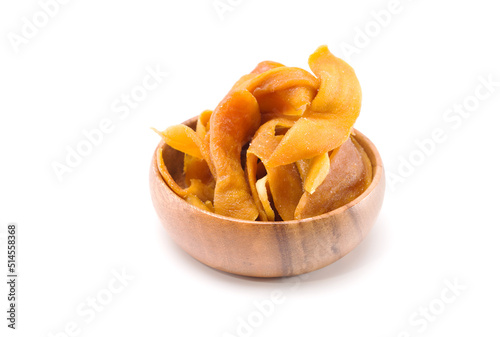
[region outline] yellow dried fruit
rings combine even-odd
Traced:
[[[329,52],[326,46],[321,46],[309,57],[309,65],[314,75],[300,68],[288,67],[276,62],[266,61],[259,63],[253,71],[239,79],[214,111],[206,110],[201,113],[194,130],[182,125],[170,127],[159,133],[169,146],[184,153],[183,181],[181,185],[168,172],[160,148],[157,155],[158,167],[166,183],[172,190],[191,204],[204,210],[239,219],[269,221],[300,219],[328,212],[349,202],[362,193],[371,182],[371,163],[363,149],[350,134],[361,108],[361,90],[355,73],[349,65]]]

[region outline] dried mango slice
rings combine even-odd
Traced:
[[[259,74],[272,69],[279,67],[284,67],[284,65],[280,63],[272,61],[262,61],[252,70],[251,74]]]
[[[207,147],[200,138],[198,133],[185,125],[181,124],[179,125],[172,126],[161,132],[153,128],[154,131],[160,135],[166,144],[179,151],[185,153],[184,168],[184,172],[186,176],[186,182],[189,183],[192,178],[200,179],[207,183],[210,173],[205,168],[211,164]],[[211,111],[206,111],[202,113],[201,122],[204,128],[208,123],[205,118],[210,117]]]
[[[181,124],[159,133],[168,145],[184,153],[184,174],[181,178],[177,170],[175,179],[169,174],[160,149],[157,154],[158,167],[164,179],[173,191],[190,203],[202,209],[240,219],[270,221],[299,219],[327,212],[348,202],[364,191],[371,181],[371,162],[355,139],[349,137],[361,107],[361,89],[353,69],[343,61],[331,54],[326,46],[321,46],[309,57],[309,65],[314,75],[300,68],[288,67],[276,62],[266,61],[259,63],[252,72],[241,77],[214,111],[208,110],[201,112],[195,131]],[[183,188],[178,183],[182,177],[181,185],[189,187]]]
[[[210,204],[205,203],[199,198],[195,195],[189,195],[186,197],[186,201],[190,204],[205,211],[209,212],[213,212],[213,211],[209,206]]]
[[[193,195],[197,196],[200,200],[204,201],[212,201],[214,198],[214,183],[210,183],[206,184],[197,179],[191,179],[190,184],[190,186],[185,190],[186,196]]]
[[[313,111],[331,114],[338,118],[338,122],[343,124],[350,129],[359,115],[361,104],[361,87],[353,69],[344,61],[332,55],[326,46],[321,46],[309,57],[309,66],[313,72],[321,81],[318,93],[314,99],[311,107]]]
[[[163,151],[160,146],[157,151],[157,158],[158,168],[162,177],[167,184],[176,194],[185,199],[190,195],[194,195],[204,201],[209,200],[213,200],[214,196],[214,182],[212,181],[205,183],[198,179],[190,179],[189,186],[188,188],[182,188],[175,180],[171,175],[168,170],[164,162],[163,157]]]
[[[310,107],[288,132],[272,154],[266,161],[268,166],[275,166],[289,164],[301,159],[307,159],[329,151],[339,146],[347,140],[353,125],[359,114],[361,103],[361,90],[355,72],[348,64],[332,55],[326,46],[321,46],[309,58],[310,68],[321,80],[318,92],[312,102]]]
[[[256,187],[258,171],[258,157],[252,153],[247,151],[246,166],[245,170],[247,175],[247,179],[254,201],[259,213],[259,220],[264,221],[269,221],[267,214],[261,201]]]
[[[197,123],[197,127],[196,131],[183,124],[172,126],[161,132],[153,128],[154,131],[161,136],[165,143],[173,148],[186,154],[192,157],[205,160],[213,176],[215,176],[214,169],[210,156],[207,135],[209,128],[209,121],[212,111],[206,109],[200,116]]]
[[[259,74],[250,80],[246,89],[257,97],[261,95],[286,89],[293,87],[309,87],[315,89],[317,89],[320,83],[318,79],[308,72],[300,68],[290,67],[276,67]]]
[[[330,157],[330,171],[322,184],[318,186],[314,193],[305,192],[302,196],[298,204],[294,215],[295,219],[301,219],[318,215],[328,212],[346,204],[353,200],[363,192],[368,186],[372,179],[371,174],[372,170],[370,161],[363,149],[355,145],[350,137],[344,144],[334,151]]]
[[[314,157],[308,161],[307,173],[303,179],[304,183],[304,190],[310,193],[314,193],[316,189],[324,180],[328,174],[330,169],[330,160],[328,152],[324,153],[324,154]]]
[[[292,164],[270,168],[264,163],[267,173],[268,182],[275,208],[280,216],[284,220],[292,220],[294,216],[294,211],[303,193],[302,182],[300,175],[296,167]],[[268,122],[258,130],[254,138],[247,151],[247,159],[249,154],[251,154],[259,158],[265,157],[266,153],[273,150],[276,145],[282,140],[283,135],[275,135],[276,129],[279,126],[285,127],[293,125],[293,121],[284,118],[272,120]],[[249,184],[252,186],[254,179],[249,178]]]
[[[213,178],[207,163],[204,159],[201,159],[185,154],[184,159],[184,167],[183,169],[186,183],[189,185],[191,179],[198,179],[205,183],[208,183],[213,180]]]
[[[256,66],[251,73],[242,76],[233,86],[230,91],[231,92],[233,91],[247,89],[250,82],[260,74],[269,70],[273,69],[277,67],[283,67],[285,66],[277,62],[269,61],[263,61]]]
[[[197,121],[196,130],[196,134],[198,135],[199,139],[203,141],[210,127],[209,123],[212,112],[211,110],[204,110],[199,116]]]
[[[260,63],[251,74],[260,76],[249,76],[246,81],[241,81],[241,86],[250,91],[257,99],[262,115],[267,113],[300,116],[305,110],[315,96],[320,83],[316,78],[306,71],[299,68],[291,68],[275,62],[267,61]]]
[[[157,150],[156,154],[157,166],[160,173],[163,179],[168,186],[178,195],[183,198],[185,198],[187,194],[187,192],[181,187],[180,187],[171,175],[166,166],[164,162],[163,155],[163,150],[161,146]]]
[[[295,164],[297,167],[300,177],[301,177],[302,181],[305,181],[307,174],[309,170],[310,164],[310,160],[308,159],[301,159],[303,160],[298,160]]]
[[[300,87],[293,87],[278,91],[261,95],[257,98],[261,112],[264,115],[269,114],[276,115],[301,116],[310,104],[316,93],[316,88]]]
[[[208,200],[206,201],[205,202],[206,207],[210,210],[208,211],[214,212],[215,212],[215,211],[212,201]]]
[[[259,214],[258,210],[254,202],[241,165],[241,152],[243,145],[247,143],[260,125],[260,111],[255,97],[245,90],[231,92],[219,105],[212,114],[210,121],[210,154],[217,175],[214,199],[214,206],[216,213],[241,219],[255,220]]]
[[[276,135],[277,128],[283,128],[288,129],[292,127],[295,122],[292,118],[280,117],[271,120],[259,127],[252,140],[248,149],[248,152],[255,154],[259,158],[266,164],[266,159],[270,157],[283,138],[283,135]]]
[[[329,151],[339,146],[348,138],[350,130],[350,125],[348,130],[338,126],[336,121],[326,114],[312,112],[308,110],[303,115],[290,129],[280,143],[269,157],[262,159],[270,166],[277,166],[295,162],[301,159],[308,159]],[[334,137],[335,134],[342,137]]]
[[[171,126],[161,132],[153,128],[154,131],[160,135],[166,144],[177,150],[190,155],[197,158],[204,158],[200,150],[201,142],[194,130],[185,125],[181,124],[179,125]]]
[[[303,194],[302,183],[298,170],[294,164],[285,165],[271,168],[266,167],[268,174],[268,181],[274,205],[282,220],[293,220],[295,210]]]
[[[269,199],[269,195],[270,191],[269,190],[268,177],[267,175],[257,181],[256,184],[256,188],[259,199],[262,205],[265,212],[266,216],[267,219],[264,221],[274,221],[275,217],[275,214],[272,208],[271,203]]]

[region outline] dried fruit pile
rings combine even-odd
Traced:
[[[351,135],[352,127],[359,114],[361,103],[361,89],[354,71],[348,64],[331,54],[326,46],[321,46],[309,57],[309,65],[314,75],[300,68],[290,67],[271,61],[263,61],[249,74],[242,76],[212,113],[209,109],[200,114],[195,131],[185,125],[172,126],[159,133],[166,144],[184,153],[184,182],[175,181],[167,170],[160,146],[157,155],[158,167],[165,181],[173,191],[188,202],[204,210],[231,217],[248,220],[274,221],[300,219],[325,213],[346,204],[361,194],[370,184],[372,177],[372,169],[370,161],[363,149]]]

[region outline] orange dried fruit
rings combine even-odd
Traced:
[[[270,168],[266,167],[268,174],[268,180],[273,202],[276,209],[282,220],[293,220],[296,207],[303,194],[302,182],[296,166],[293,164],[279,166]]]
[[[216,213],[242,219],[255,220],[259,213],[250,192],[241,163],[241,149],[250,139],[260,125],[260,112],[256,98],[246,90],[239,90],[231,93],[219,104],[212,114],[210,120],[210,152],[216,175],[216,182],[214,198],[214,206]]]
[[[307,161],[307,171],[305,175],[303,174],[303,178],[304,190],[310,194],[314,193],[316,189],[324,180],[328,174],[330,170],[330,159],[327,151],[325,153],[312,158]]]
[[[267,175],[257,181],[256,184],[256,189],[258,194],[259,200],[263,207],[264,211],[266,215],[266,220],[264,221],[274,221],[275,219],[275,214],[272,208],[269,196],[271,192],[270,192],[269,188],[268,177]]]
[[[355,145],[353,138],[349,138],[344,144],[334,151],[330,157],[330,169],[328,174],[322,184],[321,183],[313,194],[305,192],[298,203],[294,216],[295,219],[302,219],[322,214],[328,212],[346,204],[353,200],[367,189],[372,179],[372,170],[371,163],[365,152],[359,145]]]
[[[328,212],[347,203],[362,193],[371,182],[371,163],[363,149],[350,134],[361,108],[361,89],[354,71],[348,64],[331,54],[326,46],[321,46],[309,57],[309,65],[313,74],[300,68],[288,67],[273,61],[262,61],[249,73],[239,79],[214,111],[206,110],[199,115],[195,131],[183,125],[171,127],[162,132],[158,132],[169,146],[184,153],[184,170],[181,178],[177,172],[175,180],[169,173],[159,148],[157,156],[158,167],[165,181],[172,190],[191,204],[204,210],[227,216],[248,220],[270,221],[299,219]]]

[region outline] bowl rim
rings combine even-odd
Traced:
[[[384,176],[384,169],[381,157],[376,147],[370,139],[353,127],[351,134],[361,145],[369,157],[372,164],[372,181],[366,190],[356,198],[344,205],[329,212],[307,218],[282,221],[265,221],[253,220],[253,221],[234,218],[206,211],[188,203],[181,197],[174,192],[166,183],[160,173],[157,164],[156,153],[160,147],[164,148],[168,146],[162,139],[155,149],[152,162],[153,171],[157,179],[161,181],[162,186],[171,194],[184,203],[194,211],[210,216],[216,219],[223,220],[243,225],[256,226],[280,226],[297,225],[309,221],[318,221],[342,213],[358,204],[369,196],[372,192],[381,182]],[[197,120],[198,116],[196,116],[187,120],[182,123],[188,126]],[[368,154],[367,147],[372,154]]]

